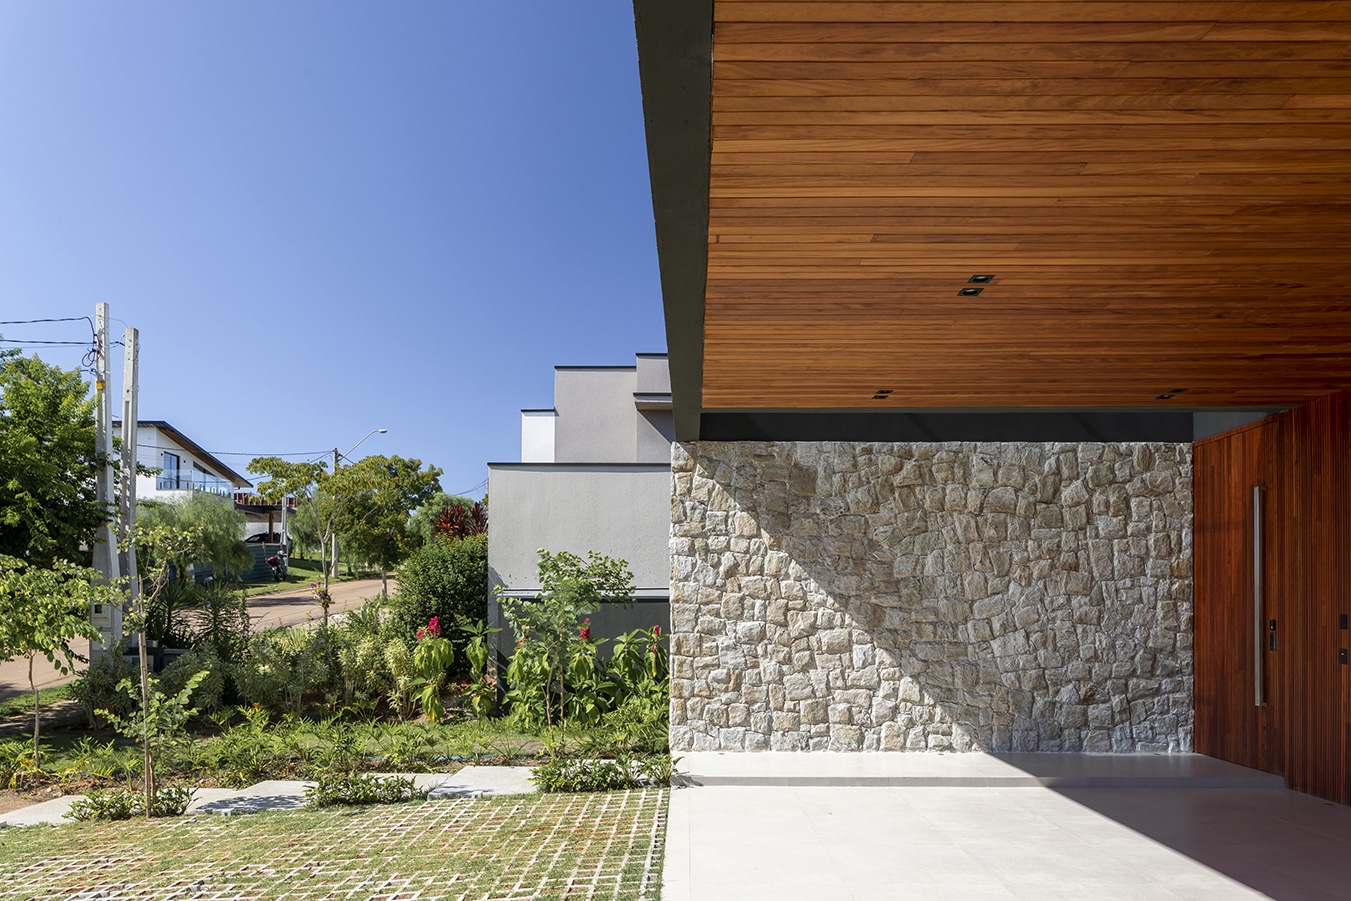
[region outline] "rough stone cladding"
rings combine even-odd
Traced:
[[[681,750],[802,750],[1189,751],[1192,746],[1192,474],[1189,444],[857,443],[695,442],[673,446],[671,745]]]

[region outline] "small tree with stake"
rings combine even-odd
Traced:
[[[75,639],[98,641],[100,636],[90,623],[90,605],[96,603],[115,605],[122,602],[120,587],[100,582],[100,576],[94,570],[57,559],[47,566],[35,566],[14,557],[0,555],[0,596],[3,600],[3,613],[0,617],[0,659],[27,658],[30,689],[34,699],[34,768],[40,766],[40,702],[33,675],[33,663],[40,654],[63,674],[70,673],[77,655],[68,644]]]

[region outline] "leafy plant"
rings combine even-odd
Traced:
[[[478,536],[455,540],[438,537],[412,553],[399,567],[397,590],[391,609],[391,618],[396,632],[410,637],[434,615],[444,624],[476,622],[485,618],[488,588],[487,544],[485,536]]]
[[[579,650],[578,645],[590,642],[589,627],[581,620],[600,609],[601,602],[626,604],[632,602],[632,575],[625,561],[590,552],[585,560],[566,551],[553,554],[543,549],[539,551],[538,577],[542,589],[535,600],[500,596],[503,612],[519,640],[508,673],[514,714],[536,723],[540,705],[546,726],[562,720],[570,710],[584,712],[587,717],[600,712],[602,703],[593,660],[594,648]],[[570,676],[584,697],[569,706]]]
[[[191,694],[210,673],[199,671],[188,678],[177,693],[169,694],[161,690],[157,680],[142,683],[139,690],[144,701],[139,717],[124,718],[106,710],[100,711],[120,734],[138,741],[142,745],[145,807],[148,815],[153,815],[156,797],[155,770],[157,761],[163,763],[167,757],[191,745],[191,739],[184,734],[183,727],[197,709],[188,707]],[[118,688],[135,698],[138,688],[131,680],[125,680]]]
[[[412,800],[425,800],[430,790],[417,788],[413,780],[405,777],[380,777],[369,774],[360,774],[335,777],[321,777],[315,785],[304,790],[308,806],[319,808],[337,805],[358,805],[395,803]]]
[[[552,793],[605,791],[638,788],[651,785],[669,785],[676,761],[666,755],[649,758],[629,758],[625,754],[612,759],[596,759],[562,756],[557,756],[536,767],[530,778],[542,792]]]
[[[126,718],[139,706],[138,700],[117,689],[120,682],[136,678],[136,668],[125,660],[125,646],[122,642],[117,645],[94,658],[87,667],[71,684],[71,694],[85,710],[90,728],[95,729],[102,725],[101,709],[108,709]]]
[[[157,789],[147,812],[143,795],[128,789],[120,789],[102,793],[92,793],[85,798],[76,800],[64,816],[78,820],[123,820],[144,814],[150,817],[166,817],[182,815],[191,803],[196,791],[188,786],[174,785]]]
[[[450,641],[442,636],[438,617],[432,617],[426,627],[418,630],[413,658],[414,664],[420,675],[413,685],[421,688],[416,697],[429,721],[435,722],[444,718],[445,711],[440,699],[440,694],[445,676],[454,658],[453,646]]]
[[[34,683],[33,663],[40,655],[64,675],[71,672],[76,655],[68,644],[77,637],[96,642],[101,638],[89,621],[90,605],[96,603],[113,605],[121,603],[119,588],[99,581],[100,577],[94,570],[59,559],[40,567],[17,558],[0,555],[0,596],[5,598],[5,613],[0,619],[0,661],[21,657],[27,660],[29,685],[33,695],[33,759],[40,766],[40,696]]]
[[[0,788],[13,789],[21,787],[24,783],[38,774],[36,759],[31,745],[24,741],[10,739],[0,742]]]

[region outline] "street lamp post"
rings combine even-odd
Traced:
[[[386,434],[388,430],[384,428],[378,428],[370,431],[364,436],[345,453],[340,454],[337,447],[333,447],[333,473],[336,474],[340,464],[340,459],[348,456],[352,453],[366,440],[375,434]],[[330,578],[336,578],[338,574],[337,566],[338,562],[338,539],[335,531],[331,539]]]

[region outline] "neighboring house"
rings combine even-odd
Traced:
[[[513,597],[534,597],[540,588],[537,577],[538,550],[569,551],[584,557],[589,550],[626,560],[635,578],[636,602],[630,607],[608,607],[592,617],[593,633],[602,638],[657,624],[668,630],[670,565],[669,532],[671,442],[673,434],[669,378],[664,354],[639,354],[633,367],[556,366],[553,408],[522,410],[521,463],[490,463],[488,486],[492,516],[489,534],[490,588]],[[489,602],[494,625],[503,625],[496,601]],[[509,646],[510,635],[499,634],[499,650]]]
[[[243,576],[247,582],[270,577],[270,570],[264,563],[266,556],[276,552],[280,506],[267,503],[249,492],[252,483],[170,424],[161,420],[137,420],[138,465],[159,471],[156,475],[137,475],[137,498],[139,502],[174,502],[197,492],[219,496],[233,503],[245,516],[247,524],[243,538],[274,539],[271,543],[251,542],[256,560],[252,569]],[[121,438],[122,422],[113,422],[114,437]],[[210,573],[209,567],[197,567],[198,576]]]
[[[634,3],[674,405],[671,750],[1198,751],[1282,774],[1292,788],[1351,803],[1351,680],[1347,549],[1351,540],[1351,282],[1345,278],[1351,109],[1323,92],[1345,53],[1351,5],[1298,3],[1174,4],[1160,21],[1160,4],[690,2]]]
[[[137,500],[170,501],[186,497],[190,492],[204,492],[230,498],[237,489],[249,489],[253,487],[249,481],[165,421],[140,420],[137,424],[137,458],[139,466],[160,470],[156,475],[137,475]],[[113,422],[114,437],[121,438],[122,422]]]

